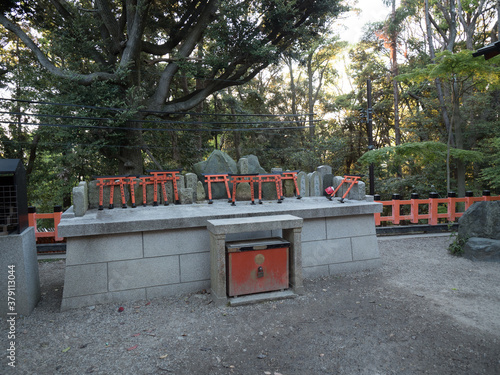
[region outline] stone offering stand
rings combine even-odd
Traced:
[[[381,265],[375,229],[374,214],[382,211],[382,205],[374,202],[372,197],[364,195],[364,184],[360,183],[341,204],[337,198],[331,201],[322,195],[324,183],[340,183],[342,177],[334,178],[329,167],[322,166],[309,175],[298,173],[298,186],[303,199],[290,198],[295,194],[293,185],[284,188],[286,198],[281,204],[274,200],[271,182],[262,204],[251,205],[243,193],[237,194],[236,207],[227,202],[227,196],[217,196],[216,189],[213,203],[209,204],[204,195],[205,189],[196,174],[184,174],[177,182],[181,204],[168,206],[138,205],[134,208],[121,209],[120,191],[114,196],[118,199],[114,209],[100,209],[97,182],[82,183],[73,190],[73,206],[64,213],[59,228],[59,234],[67,239],[67,255],[62,310],[104,303],[131,301],[192,292],[212,288],[213,299],[219,306],[232,301],[225,294],[225,264],[223,247],[224,241],[278,237],[284,237],[291,244],[289,260],[290,288],[281,297],[302,293],[302,277],[313,278],[377,267]],[[109,187],[104,192],[105,197],[109,197]],[[142,198],[141,187],[135,191]],[[170,183],[167,194],[174,191]],[[222,195],[227,190],[221,185]],[[240,160],[238,164],[244,166],[245,161]],[[232,172],[241,173],[239,168]]]

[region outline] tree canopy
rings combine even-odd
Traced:
[[[284,51],[315,38],[331,18],[337,16],[345,9],[340,0],[265,0],[253,2],[234,0],[155,1],[151,0],[41,0],[34,2],[17,1],[6,4],[0,15],[0,24],[17,36],[43,69],[57,79],[53,81],[50,90],[67,96],[77,92],[80,98],[87,92],[88,104],[107,103],[129,109],[128,117],[124,118],[120,126],[125,129],[121,141],[124,146],[136,145],[141,147],[119,147],[113,157],[118,159],[121,173],[141,173],[143,168],[143,152],[146,147],[139,121],[152,114],[157,118],[167,118],[170,114],[186,111],[201,105],[207,97],[226,88],[246,83],[279,58]]]

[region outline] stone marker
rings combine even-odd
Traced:
[[[193,189],[191,188],[181,188],[179,191],[179,199],[181,204],[193,204]]]
[[[197,182],[196,195],[196,201],[199,202],[200,202],[206,199],[205,191],[203,185],[204,184],[200,181]]]
[[[299,188],[301,196],[305,197],[309,196],[309,186],[307,176],[308,175],[304,172],[302,171],[297,174],[297,184]]]
[[[322,182],[321,176],[319,172],[315,171],[311,173],[310,174],[310,196],[321,196],[323,195]]]
[[[88,194],[88,190],[87,183],[83,181],[84,182],[80,182],[78,186],[73,188],[72,192],[73,202],[73,209],[75,216],[79,217],[84,216],[89,206]]]
[[[242,174],[246,174],[250,173],[249,170],[249,166],[248,159],[246,158],[240,158],[237,165],[238,167],[238,173]]]
[[[188,188],[192,189],[193,193],[193,201],[197,201],[198,200],[196,195],[198,182],[198,178],[197,178],[196,174],[192,173],[186,173],[184,177],[185,179],[185,187]]]

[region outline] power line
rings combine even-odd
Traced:
[[[98,149],[101,148],[119,148],[117,147],[132,149],[141,149],[145,148],[152,149],[160,149],[169,150],[175,148],[174,146],[155,146],[147,145],[143,146],[135,145],[124,145],[102,144],[84,143],[62,142],[39,142],[36,147],[53,146],[64,146],[67,148],[73,148],[78,146],[85,147],[90,147]],[[296,151],[301,151],[324,150],[329,148],[327,147],[304,148],[282,147],[277,147],[273,146],[272,149],[275,150],[286,150],[292,148]],[[21,142],[10,140],[2,142],[6,144],[9,143],[11,144],[14,143],[18,145],[29,146],[33,144],[30,142]],[[193,149],[196,151],[208,151],[216,149],[212,147],[206,147],[204,148],[199,148]],[[256,147],[245,147],[245,151],[254,150],[262,150]],[[230,151],[237,150],[234,148],[228,149],[224,149]]]
[[[286,127],[277,127],[255,128],[203,128],[195,129],[197,128],[179,129],[153,128],[141,128],[119,127],[92,125],[78,125],[58,124],[38,123],[34,123],[0,120],[0,123],[27,126],[57,127],[64,128],[96,129],[134,131],[145,131],[168,132],[184,132],[188,131],[197,132],[225,132],[238,131],[236,132],[265,130],[267,131],[290,130],[297,130],[310,128],[310,126]]]
[[[21,112],[0,111],[0,114],[4,114],[14,116],[37,117],[41,117],[61,119],[80,120],[103,121],[122,121],[138,123],[172,124],[202,125],[235,125],[248,124],[252,125],[259,124],[281,124],[286,123],[309,122],[320,122],[320,120],[304,120],[300,121],[296,120],[278,121],[266,121],[244,122],[198,121],[183,121],[161,120],[140,120],[128,119],[124,120],[112,118],[100,117],[75,116],[43,114],[22,112]],[[114,126],[109,128],[116,129]]]
[[[138,112],[143,113],[155,114],[176,115],[206,116],[220,116],[237,117],[241,116],[246,117],[303,117],[313,115],[314,117],[315,113],[299,114],[282,114],[278,115],[272,114],[219,114],[209,113],[187,112],[172,112],[156,111],[138,110]],[[48,102],[28,100],[7,98],[0,98],[0,101],[10,101],[33,104],[38,104],[58,106],[62,106],[82,108],[90,109],[103,110],[108,110],[122,112],[126,112],[128,109],[109,107],[102,107],[86,105],[82,105],[69,103],[62,103]]]

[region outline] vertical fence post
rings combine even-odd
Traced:
[[[483,190],[482,195],[483,201],[488,201],[492,200],[490,198],[490,190]]]
[[[393,223],[397,225],[400,224],[400,205],[399,201],[400,199],[400,195],[398,194],[393,194],[392,197],[392,211]]]
[[[61,220],[62,214],[62,206],[58,205],[57,205],[55,206],[54,207],[54,212],[53,216],[54,220],[54,237],[55,241],[62,241],[64,238],[58,236],[58,226]]]
[[[436,200],[438,197],[438,193],[434,192],[430,192],[429,195],[430,200],[429,207],[429,211],[430,217],[429,221],[430,225],[437,225],[438,221],[438,203]]]
[[[34,227],[35,233],[35,235],[37,231],[36,212],[36,207],[34,206],[29,206],[28,209],[28,224],[29,226]]]
[[[416,224],[418,223],[418,219],[419,211],[418,213],[419,207],[419,202],[418,204],[419,194],[417,193],[412,193],[411,196],[411,223]]]
[[[381,213],[375,213],[374,215],[375,221],[375,225],[378,226],[381,224],[381,219],[380,221]],[[374,194],[374,201],[380,201],[381,199],[380,195],[378,194]]]
[[[456,208],[455,203],[456,193],[451,191],[449,192],[448,193],[448,216],[447,218],[449,222],[454,222],[456,218]]]
[[[466,191],[465,194],[466,198],[465,205],[465,211],[474,203],[473,194],[474,196],[473,191]]]

